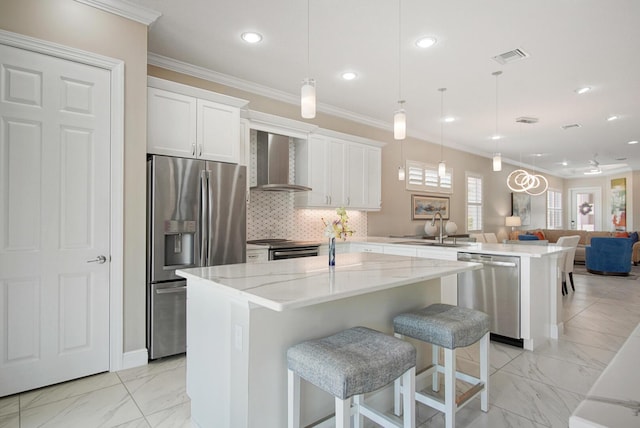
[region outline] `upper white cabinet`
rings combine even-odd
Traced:
[[[298,142],[296,146],[296,183],[310,187],[314,190],[296,194],[296,205],[308,207],[344,207],[353,209],[372,210],[380,209],[381,197],[381,147],[323,135],[311,135],[308,140]]]
[[[147,149],[148,153],[195,158],[232,163],[238,163],[240,159],[240,107],[247,105],[246,101],[196,88],[150,77],[148,81],[148,116]]]

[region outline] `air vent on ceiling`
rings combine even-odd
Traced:
[[[563,129],[565,130],[573,128],[578,128],[582,126],[579,124],[566,124],[568,125],[563,125],[562,128]]]
[[[501,54],[493,57],[495,61],[501,64],[506,64],[526,58],[530,55],[520,49],[516,49]]]
[[[518,123],[533,124],[537,123],[539,119],[538,118],[530,117],[523,117],[525,116],[516,118],[516,122]]]

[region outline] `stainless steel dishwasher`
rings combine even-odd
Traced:
[[[458,252],[458,260],[480,263],[484,266],[481,269],[458,274],[458,306],[476,309],[487,313],[491,319],[491,339],[520,347],[524,346],[521,338],[520,289],[520,257]]]

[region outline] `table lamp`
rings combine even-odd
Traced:
[[[517,227],[521,226],[521,218],[518,216],[507,216],[505,220],[505,226],[511,226],[512,230],[512,233],[515,229],[515,227]]]

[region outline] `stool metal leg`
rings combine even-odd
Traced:
[[[336,428],[349,428],[351,424],[350,423],[351,418],[350,411],[351,397],[344,400],[336,397],[335,400],[335,414]]]
[[[364,395],[357,395],[353,397],[354,405],[354,406],[357,410],[354,416],[354,428],[364,428],[364,418],[360,412],[360,407],[363,403],[364,399]]]
[[[445,380],[445,428],[455,428],[456,398],[456,376],[455,378],[456,369],[455,350],[444,348]]]
[[[300,377],[290,370],[288,370],[288,428],[300,428]]]
[[[432,390],[437,393],[440,389],[438,370],[436,369],[432,375]],[[432,363],[435,367],[439,365],[439,351],[440,347],[436,345],[432,345]]]
[[[486,333],[480,340],[480,381],[484,383],[484,388],[481,394],[481,410],[487,413],[488,409],[489,375],[489,362],[490,348],[489,344],[490,334]]]

